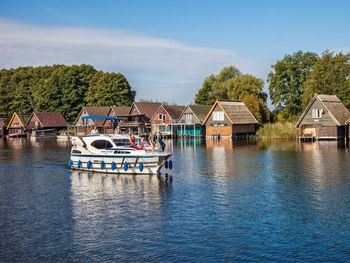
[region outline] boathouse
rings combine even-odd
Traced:
[[[151,120],[153,116],[157,110],[161,105],[161,103],[153,102],[134,102],[131,106],[126,121],[120,122],[120,126],[123,131],[130,133],[132,132],[139,135],[148,135],[151,131]]]
[[[212,106],[210,105],[188,105],[184,110],[180,116],[177,123],[177,135],[179,136],[192,137],[200,137],[205,136],[205,130],[204,121],[210,110]]]
[[[104,120],[103,125],[104,129],[104,133],[111,134],[111,133],[115,133],[117,126],[121,127],[120,126],[119,124],[123,122],[127,122],[129,114],[130,108],[130,106],[112,106],[109,111],[107,115],[107,116],[112,117],[119,117],[120,119],[120,121],[110,120]],[[120,130],[120,132],[124,132],[121,129]]]
[[[177,121],[181,114],[185,108],[185,106],[171,105],[161,105],[157,110],[153,116],[151,120],[152,130],[152,132],[156,132],[160,131],[164,137],[170,137],[177,136]]]
[[[258,123],[256,119],[246,106],[242,101],[220,100],[216,100],[216,101],[210,110],[204,121],[204,125],[206,126],[206,137],[219,138],[226,137],[226,138],[247,136],[248,135],[255,135]]]
[[[318,140],[327,139],[335,140],[347,138],[348,134],[348,128],[347,121],[350,117],[350,113],[346,107],[342,103],[336,95],[316,95],[312,99],[300,117],[295,126],[298,130],[300,140],[314,139]]]
[[[109,113],[110,107],[92,107],[84,106],[81,110],[74,123],[75,131],[77,135],[85,135],[90,133],[93,128],[94,125],[96,125],[99,131],[103,133],[103,128],[102,128],[104,120],[102,119],[95,120],[89,119],[82,119],[82,117],[91,116],[105,116]]]
[[[7,126],[7,129],[8,137],[26,137],[26,125],[31,115],[32,114],[18,114],[15,112],[12,116]]]
[[[27,125],[27,129],[31,134],[32,136],[37,137],[46,137],[51,135],[55,137],[57,133],[63,130],[67,130],[68,125],[65,119],[61,113],[57,112],[33,112],[28,121]]]

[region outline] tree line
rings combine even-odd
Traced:
[[[298,51],[291,55],[287,55],[271,66],[272,69],[267,77],[268,89],[269,95],[274,109],[270,112],[267,106],[267,94],[263,91],[264,81],[251,75],[243,75],[238,69],[233,66],[225,67],[218,75],[211,75],[205,79],[201,87],[195,96],[195,103],[211,105],[217,99],[223,99],[242,100],[261,124],[267,122],[274,120],[281,121],[295,121],[306,107],[314,94],[322,94],[337,95],[347,108],[350,109],[350,53],[334,53],[327,50],[319,56],[315,53]]]
[[[135,98],[136,93],[129,84],[125,76],[120,73],[110,73],[96,70],[93,66],[84,64],[80,65],[57,65],[37,67],[21,67],[14,69],[0,69],[0,116],[10,116],[14,111],[20,114],[29,113],[35,111],[54,111],[62,113],[68,121],[73,121],[76,117],[81,109],[84,105],[93,106],[131,105]]]

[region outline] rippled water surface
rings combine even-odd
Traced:
[[[165,173],[159,178],[155,176],[122,176],[69,172],[66,167],[66,162],[69,158],[69,145],[51,140],[41,141],[10,140],[0,143],[0,262],[143,262],[147,261],[164,262],[204,262],[241,261],[278,262],[284,261],[325,262],[330,261],[347,262],[350,258],[350,154],[344,146],[333,142],[322,142],[310,144],[300,144],[296,142],[209,142],[192,141],[168,143],[168,147],[173,149],[174,168],[166,179]]]

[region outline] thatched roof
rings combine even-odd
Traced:
[[[206,117],[212,106],[210,105],[189,105],[188,107],[192,110],[193,114],[197,117],[199,121],[203,124]]]
[[[221,100],[217,100],[212,107],[205,120],[205,122],[206,122],[214,109],[215,109],[216,105],[219,105],[223,110],[225,112],[229,119],[232,124],[258,124],[258,122],[256,119],[246,106],[242,101]]]
[[[336,124],[338,126],[345,125],[348,120],[350,117],[350,113],[348,110],[336,95],[326,95],[322,94],[318,95],[316,94],[312,99],[307,107],[299,119],[296,124],[296,127],[298,127],[304,118],[307,113],[310,109],[316,100],[317,100],[326,108],[329,113],[329,114]]]

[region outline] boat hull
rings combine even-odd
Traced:
[[[90,155],[71,155],[71,157],[69,165],[71,169],[78,170],[95,172],[117,174],[155,174],[159,173],[161,168],[164,166],[168,167],[167,163],[169,158],[172,154],[163,154],[161,155],[137,156],[112,156]]]

